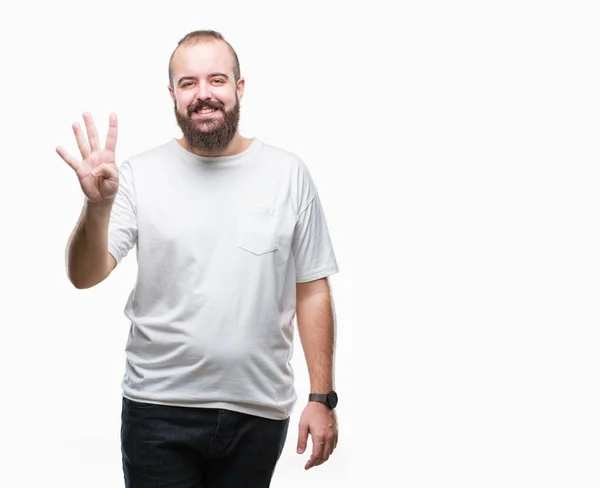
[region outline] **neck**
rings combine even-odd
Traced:
[[[224,151],[216,153],[209,152],[190,147],[186,139],[185,138],[177,139],[177,142],[185,149],[190,152],[199,156],[212,157],[232,156],[243,152],[249,147],[252,142],[252,139],[245,138],[237,132]]]

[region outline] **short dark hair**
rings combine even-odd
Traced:
[[[178,43],[169,60],[169,85],[173,87],[172,68],[172,60],[178,47],[183,44],[193,44],[201,42],[222,41],[227,45],[234,58],[234,64],[233,69],[235,82],[237,83],[241,76],[239,60],[237,54],[229,42],[225,40],[225,39],[221,33],[213,30],[196,30],[185,35]]]

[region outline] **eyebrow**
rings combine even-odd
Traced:
[[[229,76],[224,73],[220,73],[216,72],[218,73],[212,73],[208,75],[209,78],[218,77],[222,77],[226,79],[227,80],[229,80]],[[179,79],[178,84],[179,84],[183,81],[190,80],[194,80],[198,78],[194,76],[186,76]]]

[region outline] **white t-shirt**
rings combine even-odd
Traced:
[[[108,248],[118,263],[137,244],[138,275],[124,311],[131,323],[126,349],[126,369],[122,384],[124,396],[133,400],[166,405],[223,408],[274,419],[284,419],[290,416],[296,400],[291,364],[296,300],[296,283],[315,280],[339,272],[317,190],[306,166],[298,156],[255,139],[248,149],[238,155],[214,158],[197,156],[181,147],[176,139],[124,161],[120,167],[120,187],[110,216]]]

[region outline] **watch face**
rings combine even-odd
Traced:
[[[336,393],[335,391],[331,391],[328,395],[328,402],[331,408],[335,408],[336,407],[338,402],[338,398]]]

